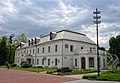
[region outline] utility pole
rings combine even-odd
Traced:
[[[92,17],[96,20],[92,22],[95,24],[96,24],[97,37],[97,66],[98,72],[98,77],[100,75],[100,71],[99,66],[100,66],[99,61],[99,50],[98,49],[99,49],[98,45],[99,47],[98,40],[98,24],[102,23],[101,22],[99,19],[102,17],[98,14],[100,14],[100,10],[99,12],[96,7],[96,11],[95,11],[92,13],[96,15]]]

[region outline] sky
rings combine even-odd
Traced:
[[[65,30],[69,30],[85,34],[91,39],[95,42],[96,42],[96,28],[94,24],[93,23],[93,10],[94,12],[97,7],[100,12],[102,13],[100,14],[101,18],[101,23],[99,26],[99,45],[108,49],[109,47],[109,42],[108,44],[110,37],[120,35],[120,0],[0,0],[0,37],[5,36],[3,35],[9,36],[12,34],[14,34],[16,36],[22,33],[25,33],[28,38],[39,37],[39,35],[44,34],[49,34],[49,32],[54,31]]]

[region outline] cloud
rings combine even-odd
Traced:
[[[7,35],[9,35],[13,33],[16,35],[20,34],[21,33],[26,33],[29,38],[33,37],[38,36],[41,34],[47,34],[51,31],[57,31],[63,29],[67,29],[79,32],[85,34],[95,42],[96,42],[96,30],[95,26],[92,21],[93,21],[93,13],[92,13],[97,7],[101,12],[101,16],[102,18],[100,19],[102,22],[99,27],[99,44],[104,47],[108,48],[108,42],[110,37],[120,34],[120,9],[119,4],[120,6],[120,1],[118,0],[113,1],[107,0],[90,0],[92,1],[85,0],[81,1],[75,0],[0,0],[0,36]]]

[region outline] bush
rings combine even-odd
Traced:
[[[93,79],[97,78],[97,75],[87,75],[83,76],[83,79]]]
[[[37,66],[37,68],[44,68],[41,66]]]
[[[17,67],[17,64],[11,64],[11,67]]]
[[[32,65],[27,63],[26,61],[22,61],[20,65],[21,65],[22,68],[27,68],[32,67]]]
[[[56,72],[71,72],[72,70],[68,68],[70,67],[64,67],[56,70],[58,71]]]

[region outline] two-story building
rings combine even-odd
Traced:
[[[59,68],[64,67],[68,67],[74,69],[72,68],[87,69],[97,69],[97,52],[96,54],[97,45],[90,39],[84,34],[67,30],[60,30],[62,31],[54,32],[49,32],[51,33],[47,35],[40,38],[37,37],[33,39],[28,40],[28,43],[21,43],[21,44],[17,49],[15,55],[15,63],[19,66],[22,61],[26,61],[30,64],[35,67],[39,66],[46,67],[55,67]],[[99,54],[100,68],[103,69],[107,67],[107,56],[105,52],[103,51],[99,51]]]

